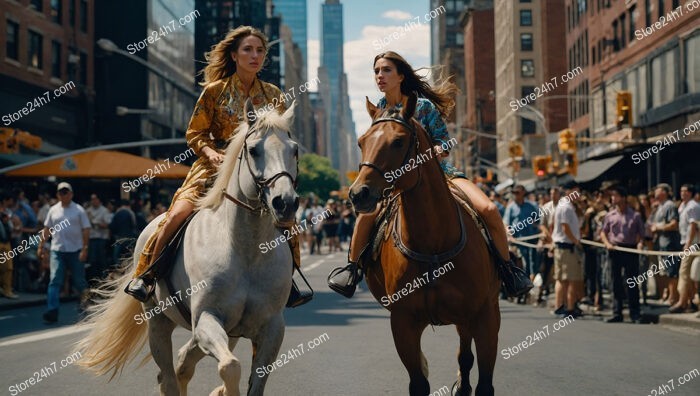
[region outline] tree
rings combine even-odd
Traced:
[[[297,190],[300,195],[307,195],[312,192],[323,200],[328,199],[331,191],[340,189],[339,175],[338,171],[332,168],[331,163],[329,159],[315,154],[306,154],[300,157],[299,164],[298,186]]]

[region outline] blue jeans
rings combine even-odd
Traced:
[[[47,302],[48,310],[58,309],[60,305],[59,297],[61,288],[63,286],[66,268],[70,269],[73,287],[81,293],[87,288],[87,283],[85,279],[85,271],[84,264],[79,259],[79,252],[65,252],[51,251],[50,262],[50,279],[47,296]]]
[[[89,240],[88,261],[91,265],[88,273],[90,279],[98,279],[102,277],[107,268],[106,258],[106,248],[108,240],[99,238],[93,238]]]
[[[532,276],[536,275],[539,271],[539,260],[538,253],[535,248],[525,247],[526,246],[517,245],[518,249],[523,257],[524,265],[524,269],[528,276],[532,275]]]

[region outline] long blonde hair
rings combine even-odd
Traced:
[[[458,87],[450,81],[450,77],[445,77],[441,68],[433,86],[431,86],[427,80],[415,72],[422,69],[414,70],[408,62],[400,55],[393,51],[387,51],[377,55],[374,59],[373,66],[380,59],[384,58],[389,60],[395,65],[398,74],[403,75],[404,78],[400,85],[401,93],[407,95],[414,93],[419,97],[425,98],[431,101],[437,108],[443,117],[448,117],[455,105],[454,97],[459,93]]]
[[[262,43],[266,53],[268,49],[268,40],[265,34],[256,28],[249,26],[240,26],[229,31],[223,40],[212,46],[212,50],[204,54],[208,65],[200,72],[204,76],[201,85],[206,85],[210,83],[230,76],[236,72],[236,64],[231,57],[231,53],[237,51],[243,39],[252,35],[258,37]]]

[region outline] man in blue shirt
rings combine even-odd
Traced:
[[[512,188],[513,201],[509,203],[505,210],[503,218],[509,238],[517,238],[530,236],[538,234],[538,226],[540,219],[540,215],[537,205],[524,199],[526,192],[524,186],[517,185]],[[536,249],[518,245],[518,248],[522,255],[525,261],[525,270],[532,281],[538,271],[537,264]],[[536,243],[536,241],[529,241],[529,243]]]

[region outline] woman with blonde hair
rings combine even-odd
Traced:
[[[386,95],[378,101],[377,107],[384,109],[400,108],[410,95],[416,95],[418,99],[414,116],[432,138],[436,153],[440,153],[442,168],[447,178],[470,198],[474,208],[486,223],[497,251],[499,265],[508,266],[508,270],[501,272],[513,278],[504,280],[505,285],[513,285],[508,292],[512,295],[519,295],[529,290],[533,285],[526,276],[515,269],[508,248],[508,243],[505,226],[496,205],[487,197],[485,193],[447,160],[449,143],[449,137],[444,120],[448,116],[455,105],[454,97],[459,91],[454,84],[442,78],[438,78],[438,83],[432,86],[412,68],[404,58],[395,52],[388,51],[375,56],[373,65],[376,85]],[[369,243],[370,233],[379,210],[373,213],[359,214],[351,241],[347,267],[334,269],[329,278],[329,286],[335,291],[347,297],[352,296],[362,276],[357,265]]]
[[[141,301],[145,301],[152,295],[154,283],[150,267],[177,230],[195,209],[198,201],[205,194],[205,181],[213,177],[224,159],[223,150],[239,125],[247,119],[244,110],[245,100],[250,99],[256,110],[276,103],[283,104],[281,90],[272,84],[259,80],[257,76],[264,64],[268,48],[268,38],[259,30],[250,26],[241,26],[232,30],[205,55],[208,64],[203,71],[203,90],[196,104],[186,132],[187,145],[199,156],[192,166],[183,184],[176,192],[165,216],[147,242],[140,257],[134,277],[124,291]],[[298,266],[299,246],[295,239],[294,256]],[[305,297],[298,295],[289,298],[291,303]],[[277,111],[284,112],[284,106],[280,105]]]

